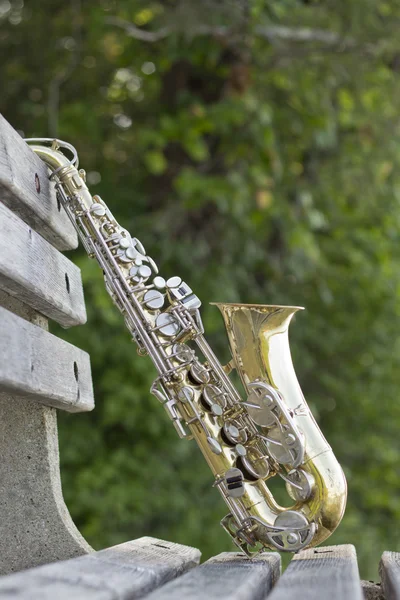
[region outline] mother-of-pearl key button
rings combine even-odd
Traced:
[[[156,325],[159,329],[160,333],[167,337],[173,337],[179,332],[180,328],[179,324],[171,314],[167,313],[161,313],[156,320]]]
[[[188,402],[192,400],[194,396],[194,392],[192,388],[185,386],[178,392],[178,397],[181,401],[182,402]]]
[[[215,403],[211,407],[211,412],[216,416],[220,416],[223,414],[223,410],[220,405],[219,405]]]
[[[194,351],[186,344],[182,343],[175,343],[172,348],[172,354],[178,361],[182,363],[186,362],[190,362],[194,355]]]
[[[90,212],[96,216],[104,216],[106,211],[104,206],[99,203],[93,203],[90,208]]]
[[[156,276],[155,278],[154,276],[153,282],[154,286],[159,289],[164,289],[166,285],[165,279],[164,278],[160,276]]]
[[[201,383],[205,384],[209,382],[210,377],[209,373],[206,368],[202,365],[196,362],[192,364],[190,369],[190,373],[192,377],[197,383],[201,384]]]
[[[241,444],[236,444],[235,447],[235,451],[237,455],[242,457],[245,456],[246,456],[247,452],[245,447]]]
[[[138,268],[138,274],[143,278],[148,278],[151,274],[151,269],[147,265],[143,265]]]
[[[212,451],[212,452],[218,455],[222,453],[222,448],[218,441],[213,438],[209,437],[208,436],[207,441]]]
[[[129,239],[125,237],[121,237],[119,241],[119,246],[124,249],[125,249],[129,248],[131,244]]]
[[[125,253],[127,257],[128,258],[132,260],[135,259],[138,253],[137,250],[130,245],[129,246],[126,250]]]
[[[152,309],[153,310],[159,309],[163,306],[164,302],[164,295],[160,292],[156,290],[150,290],[145,293],[144,298],[144,302],[148,308]]]
[[[167,287],[172,288],[178,287],[182,282],[182,280],[180,277],[176,276],[169,278],[166,283]]]

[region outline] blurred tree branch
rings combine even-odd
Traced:
[[[272,43],[276,41],[301,42],[318,42],[332,46],[334,45],[343,48],[348,48],[356,46],[356,41],[349,37],[343,37],[339,34],[328,30],[305,28],[294,28],[283,26],[257,26],[253,29],[255,34],[268,40]],[[106,23],[123,29],[129,36],[139,40],[150,42],[156,42],[178,31],[178,27],[164,27],[152,32],[143,30],[132,23],[116,16],[105,18]],[[212,35],[218,37],[228,37],[235,33],[232,27],[220,26],[215,26],[200,24],[196,24],[190,30],[191,36],[200,35]]]

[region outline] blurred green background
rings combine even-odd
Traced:
[[[363,578],[377,578],[377,564],[383,550],[399,550],[400,476],[400,338],[398,334],[400,311],[400,144],[400,1],[344,0],[197,1],[31,0],[0,0],[0,112],[25,136],[57,135],[76,145],[92,191],[102,195],[119,221],[142,240],[166,277],[179,274],[201,295],[207,336],[223,362],[229,355],[222,319],[208,301],[234,301],[304,305],[308,311],[297,316],[290,330],[294,365],[308,403],[345,470],[349,486],[348,509],[340,527],[327,543],[355,543]],[[160,405],[148,392],[156,372],[148,358],[138,358],[122,320],[105,293],[100,270],[79,251],[72,255],[82,270],[88,313],[87,326],[56,333],[91,353],[97,409],[91,414],[73,415],[59,414],[63,492],[75,522],[95,549],[149,534],[201,548],[204,558],[232,547],[217,523],[226,512],[221,498],[211,487],[211,475],[195,444],[179,440]]]

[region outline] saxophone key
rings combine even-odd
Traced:
[[[157,274],[159,270],[158,269],[157,265],[153,259],[149,256],[146,256],[142,259],[145,260],[150,266],[150,267],[155,274]]]
[[[173,357],[181,363],[191,363],[195,355],[193,350],[186,344],[182,343],[177,343],[173,345],[172,350],[170,357],[171,358]]]
[[[192,363],[189,373],[190,377],[194,384],[207,384],[210,379],[210,375],[207,369],[197,361]]]
[[[130,247],[131,243],[130,239],[129,239],[126,237],[121,237],[118,242],[120,247],[121,248],[126,250],[127,249]]]
[[[125,255],[130,261],[135,260],[138,256],[139,254],[137,250],[130,244],[126,247],[125,251]]]
[[[161,313],[156,320],[156,326],[153,331],[159,330],[162,335],[166,337],[174,337],[179,333],[180,329],[179,323],[177,321],[174,316],[169,313]]]
[[[298,437],[286,432],[280,423],[278,426],[270,430],[268,436],[265,437],[268,453],[276,462],[296,468],[302,463],[304,455],[304,443],[300,431]]]
[[[304,469],[298,468],[290,471],[284,475],[280,473],[279,474],[286,482],[286,488],[290,497],[297,502],[301,501],[304,502],[311,498],[315,485],[315,479],[312,474],[305,471]]]
[[[140,278],[145,279],[146,279],[151,276],[152,272],[151,268],[149,266],[145,265],[140,265],[142,266],[138,266],[138,270],[137,272]]]
[[[202,391],[201,402],[205,409],[209,411],[213,412],[212,407],[215,405],[220,407],[222,413],[226,406],[226,398],[224,392],[217,386],[213,384],[208,384],[204,386]]]
[[[146,255],[146,251],[143,245],[137,238],[133,238],[132,242],[136,247],[139,253],[143,255]]]
[[[183,403],[190,403],[194,398],[194,393],[193,389],[188,386],[184,386],[184,387],[180,389],[177,395],[179,400]]]
[[[235,424],[235,421],[226,421],[223,426],[221,433],[221,437],[225,443],[229,446],[234,446],[239,443],[244,444],[247,439],[247,435],[245,429],[241,428]]]
[[[246,403],[242,403],[248,408],[248,413],[252,420],[258,425],[264,427],[270,427],[274,425],[279,417],[273,409],[277,406],[280,399],[279,392],[264,382],[254,382],[249,385],[251,390]]]
[[[222,454],[222,448],[218,441],[215,439],[209,436],[208,438],[207,436],[207,441],[211,450],[214,454],[218,455]]]
[[[169,294],[171,301],[177,301],[181,303],[189,312],[194,311],[200,308],[201,302],[199,298],[195,295],[190,287],[178,277],[172,277],[167,282],[167,286]]]
[[[244,483],[244,479],[243,474],[241,470],[237,468],[233,468],[228,470],[225,474],[225,480],[227,491],[228,496],[235,498],[238,498],[243,496],[245,492]]]
[[[99,203],[93,203],[90,208],[90,213],[95,216],[97,217],[101,217],[105,215],[106,211],[106,209]]]
[[[150,393],[159,400],[162,404],[166,403],[168,399],[167,398],[165,394],[160,390],[157,387],[157,385],[155,381],[150,388]]]
[[[223,410],[221,406],[219,404],[215,403],[211,405],[210,409],[211,413],[215,416],[222,416],[223,412]]]
[[[182,421],[173,421],[173,424],[177,432],[179,437],[182,439],[192,440],[193,439],[193,435],[192,435],[185,430],[181,422]]]
[[[152,310],[156,310],[161,308],[164,304],[164,295],[160,292],[156,290],[150,290],[145,293],[143,300],[146,307]]]
[[[116,252],[116,256],[120,262],[127,263],[131,263],[133,259],[137,256],[137,252],[134,257],[131,252],[129,257],[127,254],[127,250],[129,250],[129,248],[126,250],[122,248],[118,248]]]
[[[239,457],[243,457],[247,455],[247,451],[245,447],[241,444],[236,444],[234,448],[234,450],[237,456]]]
[[[241,469],[244,474],[244,477],[250,481],[255,481],[260,479],[264,479],[270,474],[270,467],[268,459],[260,450],[255,447],[249,447],[245,456],[239,456],[236,462],[237,467]]]
[[[164,278],[160,276],[156,276],[155,278],[154,276],[153,282],[154,286],[158,289],[165,289],[166,285],[165,279]]]
[[[166,282],[166,286],[170,289],[177,288],[182,283],[182,279],[180,277],[176,276],[172,277],[170,277]]]

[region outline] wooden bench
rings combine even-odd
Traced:
[[[36,157],[16,131],[0,116],[0,437],[0,599],[89,599],[104,600],[146,598],[150,600],[173,600],[178,598],[248,600],[327,599],[360,600],[364,597],[375,598],[400,599],[400,554],[384,552],[380,567],[382,585],[360,581],[355,548],[350,545],[322,547],[297,553],[281,577],[281,561],[278,553],[266,553],[252,560],[237,552],[225,552],[199,565],[201,552],[197,549],[149,537],[142,538],[94,553],[75,527],[62,496],[59,468],[56,409],[72,412],[91,411],[94,404],[89,355],[47,332],[49,318],[67,327],[85,324],[86,316],[80,270],[60,252],[77,247],[77,238],[73,228],[57,201],[44,164]]]

